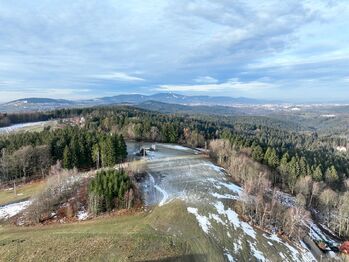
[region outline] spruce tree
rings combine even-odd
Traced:
[[[71,152],[69,147],[67,146],[65,146],[63,154],[63,167],[66,169],[71,169],[73,167],[72,163]]]

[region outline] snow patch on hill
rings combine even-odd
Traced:
[[[7,219],[12,217],[16,215],[22,211],[26,208],[31,204],[31,201],[24,201],[22,202],[10,204],[0,207],[0,220],[3,219]]]

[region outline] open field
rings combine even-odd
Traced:
[[[25,200],[29,198],[41,190],[45,183],[45,181],[35,181],[30,183],[18,186],[17,187],[17,193],[15,196],[13,189],[14,188],[9,188],[0,190],[0,205],[5,205],[9,203],[17,202]]]
[[[181,201],[176,201],[162,207],[156,207],[152,212],[118,217],[102,217],[94,220],[71,224],[20,228],[8,225],[0,228],[0,255],[1,261],[97,261],[144,261],[171,258],[175,261],[177,257],[182,261],[224,261],[223,255],[219,254],[217,249],[203,233],[193,217],[187,213],[185,207]]]

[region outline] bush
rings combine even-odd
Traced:
[[[34,197],[32,204],[28,208],[24,215],[25,222],[30,224],[42,222],[50,217],[52,212],[56,212],[59,207],[73,197],[76,193],[81,184],[80,177],[76,170],[62,170],[59,163],[51,168],[50,175],[45,186],[44,190]]]
[[[88,192],[89,196],[89,211],[94,214],[98,214],[104,212],[109,212],[114,209],[123,208],[130,208],[132,204],[133,200],[133,193],[132,184],[130,179],[124,171],[110,170],[104,170],[97,173],[95,178],[90,181]]]

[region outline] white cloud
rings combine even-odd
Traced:
[[[204,84],[212,84],[220,82],[216,79],[210,76],[201,76],[199,77],[198,77],[195,79],[193,80],[197,83]]]
[[[126,73],[120,72],[111,72],[113,73],[102,74],[93,76],[94,78],[106,80],[121,81],[131,82],[138,81],[145,81],[145,79],[135,76]]]
[[[36,87],[42,91],[42,96],[47,96],[46,89],[62,89],[72,87],[76,89],[90,88],[92,96],[105,92],[115,93],[136,92],[161,85],[158,90],[176,89],[183,90],[222,90],[226,88],[236,90],[261,90],[274,83],[285,97],[296,88],[298,79],[317,78],[325,75],[333,78],[329,81],[323,81],[336,95],[340,85],[347,85],[342,80],[347,74],[349,49],[348,48],[349,34],[345,34],[349,25],[349,6],[345,0],[289,0],[285,1],[273,0],[228,1],[224,0],[154,0],[144,1],[140,5],[138,0],[118,1],[76,0],[73,5],[71,0],[50,1],[42,0],[32,1],[18,0],[16,1],[2,1],[0,7],[0,91],[12,92],[18,96],[25,93],[31,95],[30,87]],[[253,82],[228,81],[222,84],[209,75],[219,79],[226,79],[227,74],[246,79],[258,79]],[[270,96],[274,93],[259,92],[261,96]],[[271,81],[260,79],[261,76],[270,77]],[[334,85],[334,80],[342,79],[338,85]],[[22,81],[9,82],[8,78]],[[186,85],[175,85],[179,83],[189,83]],[[278,80],[288,85],[280,85]],[[300,92],[300,98],[305,94]],[[23,93],[16,91],[22,89]]]
[[[255,90],[260,90],[269,89],[275,87],[275,85],[268,83],[256,81],[242,82],[237,79],[233,78],[226,82],[213,84],[188,85],[161,85],[155,90],[162,91],[169,91],[174,92],[179,91],[183,92],[187,91],[196,92],[221,91],[223,90],[228,92],[234,90],[248,91]]]

